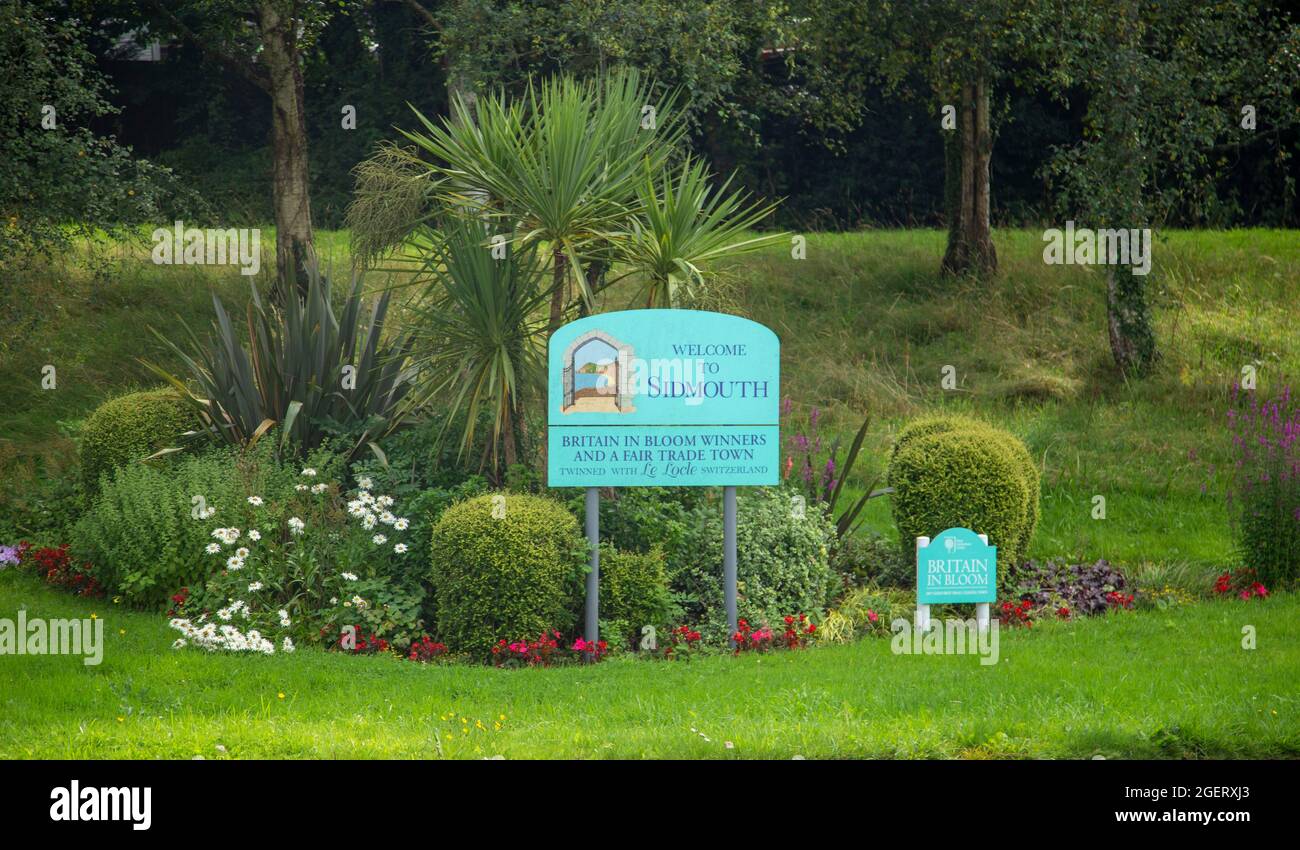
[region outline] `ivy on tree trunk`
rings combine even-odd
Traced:
[[[1107,266],[1107,309],[1109,340],[1115,363],[1126,376],[1142,377],[1150,373],[1158,357],[1156,342],[1145,291],[1145,277],[1134,274],[1130,268],[1122,266]]]

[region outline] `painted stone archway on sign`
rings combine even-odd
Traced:
[[[630,413],[636,411],[631,402],[630,384],[633,348],[601,330],[594,329],[573,340],[564,351],[562,358],[562,394],[561,414],[582,413]]]

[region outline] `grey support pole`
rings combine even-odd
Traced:
[[[738,626],[737,617],[737,516],[736,487],[727,485],[724,489],[724,587],[726,614],[728,623],[729,637],[735,634]]]
[[[598,641],[599,581],[599,495],[598,488],[588,487],[585,494],[585,525],[586,535],[590,548],[590,570],[586,578],[585,639],[589,642]]]

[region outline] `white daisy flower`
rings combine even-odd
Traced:
[[[381,495],[376,499],[376,503],[379,507],[384,508],[392,506],[394,502],[393,497],[386,495]]]
[[[292,534],[299,535],[305,530],[305,524],[299,517],[290,517],[287,523]]]
[[[362,518],[362,524],[364,529],[369,530],[375,527],[376,521],[376,516],[371,513],[366,513]]]
[[[247,500],[250,505],[255,506],[263,506],[263,499],[259,496],[253,495],[255,496],[249,496]]]
[[[309,477],[315,477],[317,474],[317,470],[314,468],[304,468],[301,473],[302,476]]]
[[[299,484],[295,485],[295,490],[298,492],[305,492],[309,490],[309,486],[305,484]]]
[[[382,545],[387,542],[386,536],[382,534],[377,534],[373,536],[372,540],[375,545]]]
[[[188,643],[182,638],[178,638],[172,643],[172,648],[178,650],[184,648]]]
[[[251,529],[248,533],[249,539],[255,542],[260,540],[261,536],[260,532],[255,529]]]
[[[354,573],[348,572],[344,572],[340,574],[345,580],[352,581],[356,581],[357,577]],[[332,600],[335,602],[338,600]]]
[[[214,542],[209,544],[205,547],[207,553],[212,554],[218,553],[221,551],[221,547],[219,543]]]
[[[244,560],[236,556],[228,557],[226,564],[228,570],[238,570],[243,568],[244,564]]]
[[[283,640],[282,647],[282,651],[286,653],[291,653],[295,651],[295,646],[290,637],[286,636]]]
[[[405,531],[409,526],[409,522],[407,518],[402,517],[395,520],[393,524],[394,529],[400,531]]]
[[[363,477],[358,481],[358,485],[360,489],[368,491],[372,488],[373,484],[372,480],[368,477]]]
[[[235,556],[241,560],[245,559],[250,555],[250,551],[247,547],[241,547],[236,550]]]
[[[394,545],[394,552],[398,554],[403,554],[407,552],[408,548],[407,544],[399,543]]]
[[[325,483],[320,483],[313,485],[310,489],[313,494],[319,494],[324,492],[328,489],[328,485]]]
[[[398,518],[390,512],[386,510],[379,515],[379,521],[388,525],[392,525]]]
[[[291,625],[291,620],[286,609],[279,609],[278,614],[281,627],[287,627]]]

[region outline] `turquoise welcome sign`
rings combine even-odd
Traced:
[[[988,603],[996,600],[996,547],[987,545],[975,532],[965,528],[955,527],[943,531],[926,546],[917,547],[917,582],[918,604],[963,603]]]
[[[694,310],[650,309],[613,312],[583,318],[559,328],[550,338],[548,364],[548,482],[550,486],[736,486],[777,484],[779,480],[779,339],[768,327],[737,316]]]

